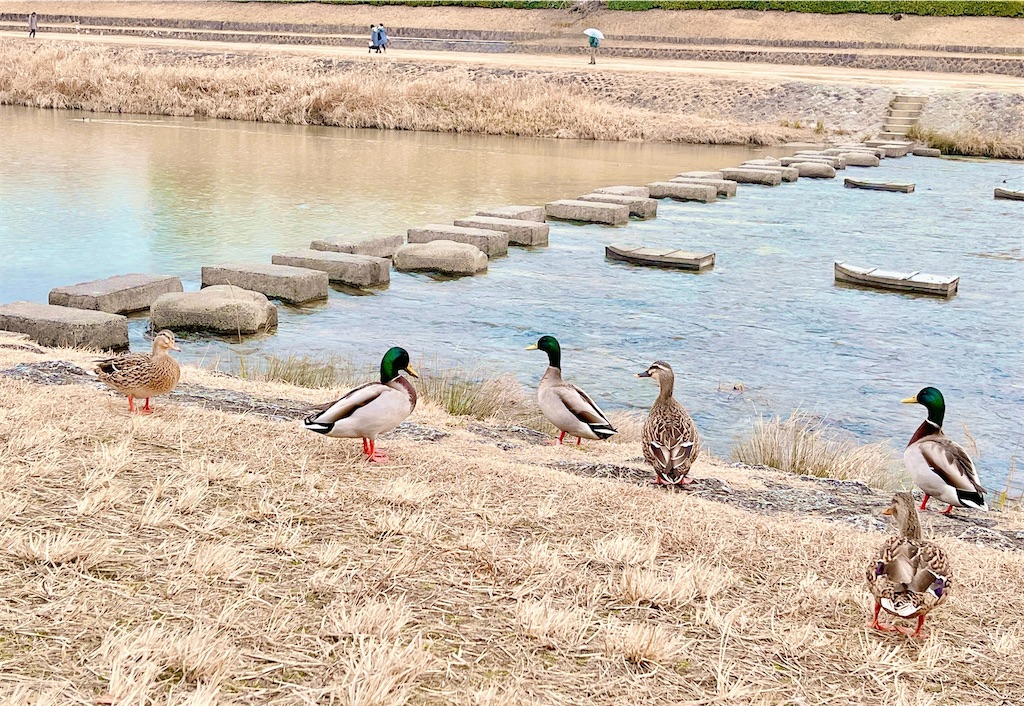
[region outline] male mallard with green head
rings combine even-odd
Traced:
[[[181,351],[176,344],[174,333],[169,330],[160,330],[154,338],[151,353],[128,354],[97,361],[94,371],[98,378],[110,387],[128,397],[129,411],[144,414],[152,413],[149,398],[170,393],[178,383],[180,376],[180,366],[169,353],[170,350]],[[134,398],[145,398],[144,406],[136,411],[134,404]]]
[[[557,440],[560,445],[567,433],[577,437],[577,446],[583,438],[598,440],[608,438],[617,432],[597,405],[584,391],[574,385],[563,381],[561,375],[561,355],[559,343],[554,337],[546,335],[540,338],[537,343],[526,348],[528,350],[541,350],[548,354],[549,364],[539,384],[537,394],[538,404],[543,414],[561,432]]]
[[[964,448],[944,435],[942,428],[945,411],[944,399],[940,391],[933,387],[925,387],[915,396],[901,401],[906,404],[919,403],[928,410],[928,417],[917,429],[904,452],[905,463],[915,483],[925,494],[919,509],[925,511],[929,497],[935,497],[949,505],[943,514],[950,514],[954,506],[988,510],[984,497],[986,490],[981,486],[972,460]]]
[[[685,408],[673,397],[674,383],[674,373],[670,365],[663,361],[655,361],[645,372],[635,374],[639,377],[653,378],[659,385],[659,394],[643,427],[641,438],[644,457],[654,468],[656,475],[655,484],[687,485],[693,481],[687,474],[700,453],[699,435],[695,424]]]
[[[891,505],[883,514],[893,516],[899,533],[885,541],[867,570],[867,582],[875,601],[872,619],[868,628],[886,631],[899,631],[914,637],[928,637],[922,629],[927,613],[946,600],[952,581],[952,571],[945,553],[934,543],[923,539],[920,521],[912,495],[900,492],[895,495]],[[918,620],[916,630],[879,623],[879,614],[882,609],[897,617]]]
[[[304,428],[332,437],[362,439],[364,452],[369,462],[382,463],[388,460],[386,455],[375,450],[375,441],[377,436],[395,428],[411,414],[415,407],[417,399],[415,388],[400,372],[404,371],[413,377],[419,377],[411,366],[408,353],[400,347],[392,347],[383,357],[380,367],[380,382],[370,382],[355,388],[337,400],[324,405],[304,420]]]

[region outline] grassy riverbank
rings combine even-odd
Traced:
[[[121,399],[90,384],[58,384],[60,360],[85,366],[93,356],[80,351],[50,351],[7,338],[0,350],[0,370],[38,370],[37,382],[0,375],[0,435],[5,440],[0,477],[0,579],[5,611],[0,618],[1,702],[14,705],[121,703],[346,703],[575,704],[706,702],[773,704],[835,696],[851,703],[1005,703],[1024,688],[1021,675],[1005,667],[1021,660],[1024,637],[1011,591],[993,590],[1024,581],[1024,552],[996,543],[1002,530],[1024,528],[1017,513],[995,513],[996,525],[961,541],[953,536],[981,527],[929,514],[923,521],[950,553],[958,574],[949,602],[928,621],[934,635],[923,644],[865,631],[864,565],[885,534],[876,518],[888,495],[821,485],[761,469],[732,468],[702,459],[690,493],[650,489],[635,441],[552,448],[522,429],[451,416],[430,401],[420,406],[404,431],[382,442],[393,463],[372,469],[359,459],[357,443],[311,435],[274,410],[321,401],[325,393],[273,382],[252,382],[186,367],[179,398],[159,401],[152,417],[129,416]],[[823,496],[850,516],[819,514]]]
[[[810,132],[766,124],[750,124],[659,112],[599,101],[579,88],[530,76],[520,77],[442,66],[436,71],[411,74],[394,64],[351,64],[335,69],[331,63],[290,57],[248,56],[226,61],[222,54],[177,54],[66,43],[31,46],[19,41],[0,40],[0,103],[104,112],[199,116],[280,123],[603,140],[650,140],[718,144],[769,144],[810,136]]]

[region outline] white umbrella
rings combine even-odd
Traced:
[[[592,28],[588,28],[583,31],[584,34],[588,36],[595,37],[600,40],[600,39],[604,39],[604,35],[600,30]]]

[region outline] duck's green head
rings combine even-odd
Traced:
[[[540,338],[536,344],[527,347],[526,350],[541,350],[547,353],[550,367],[560,368],[560,347],[558,342],[553,336],[545,335]]]
[[[384,356],[381,362],[381,383],[386,384],[395,379],[400,371],[404,371],[413,377],[418,378],[418,375],[411,366],[409,355],[406,350],[400,347],[391,347]]]
[[[928,420],[938,427],[941,427],[944,419],[945,407],[944,399],[941,392],[936,388],[928,386],[922,389],[914,396],[900,401],[905,404],[912,404],[916,403],[925,406],[928,411]]]

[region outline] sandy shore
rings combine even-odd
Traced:
[[[1024,526],[1017,512],[949,519],[927,514],[925,529],[947,548],[957,572],[948,602],[927,621],[933,634],[924,642],[866,631],[865,565],[889,530],[878,515],[889,497],[854,483],[830,483],[701,460],[690,493],[650,488],[633,427],[624,427],[620,442],[551,447],[545,435],[496,421],[456,417],[422,403],[404,428],[380,441],[392,463],[371,469],[358,456],[358,441],[326,439],[297,426],[304,408],[336,392],[250,382],[187,367],[179,391],[147,417],[129,415],[122,400],[78,372],[94,357],[84,352],[47,350],[8,336],[0,342],[0,433],[5,441],[0,487],[3,704],[163,703],[296,705],[334,700],[362,704],[449,703],[466,704],[819,703],[825,693],[857,704],[890,704],[918,693],[948,703],[1005,704],[1024,688],[1021,674],[1005,668],[1024,658],[1024,637],[1014,602],[1024,574]]]

